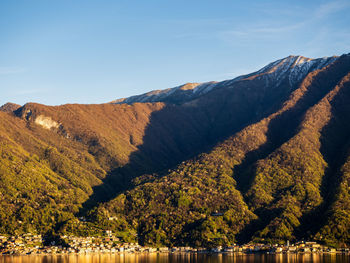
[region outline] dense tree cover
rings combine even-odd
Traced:
[[[25,232],[45,232],[54,227],[59,222],[64,222],[71,217],[73,213],[77,211],[82,200],[87,198],[88,194],[80,189],[72,187],[68,180],[61,177],[56,174],[45,165],[45,161],[39,161],[37,156],[31,156],[25,153],[25,151],[14,152],[13,149],[20,149],[1,142],[0,154],[1,158],[0,169],[1,178],[0,182],[1,192],[0,197],[1,201],[0,212],[0,232],[4,233],[17,234]]]
[[[350,244],[350,160],[349,158],[343,167],[342,166],[341,173],[341,181],[336,193],[334,202],[330,208],[327,215],[328,220],[324,226],[320,230],[316,235],[315,238],[326,243],[331,245],[344,244]]]
[[[328,162],[341,158],[336,154],[331,161],[326,154],[341,146],[336,143],[328,144],[323,140],[332,134],[329,129],[338,130],[339,141],[343,144],[349,140],[350,128],[347,124],[350,116],[348,100],[343,98],[349,93],[349,78],[344,70],[338,70],[338,77],[331,81],[323,81],[327,76],[327,69],[310,75],[290,97],[280,110],[257,123],[246,128],[217,146],[210,153],[202,155],[192,161],[184,163],[168,173],[146,176],[147,180],[136,183],[136,187],[102,207],[113,213],[125,215],[126,221],[133,221],[139,235],[139,240],[145,244],[158,245],[162,244],[171,245],[182,243],[200,246],[212,246],[220,244],[227,244],[237,241],[239,235],[247,235],[251,239],[261,242],[283,242],[287,240],[308,239],[317,239],[334,245],[340,242],[348,243],[349,222],[346,216],[350,208],[346,203],[342,206],[347,212],[337,210],[336,214],[329,214],[331,222],[342,219],[338,233],[329,227],[321,231],[328,231],[331,237],[320,239],[320,235],[315,235],[319,227],[323,225],[321,214],[330,204],[327,194],[327,180],[337,180],[334,168],[330,169]],[[342,115],[342,120],[335,126],[331,123]],[[243,172],[234,168],[243,165],[247,168]],[[240,180],[245,186],[239,187],[235,180]],[[309,221],[312,214],[315,221]],[[243,192],[237,191],[238,186]],[[350,64],[347,60],[347,70]],[[236,175],[236,170],[242,174]],[[254,153],[253,158],[248,155]]]
[[[212,125],[216,120],[215,116],[221,114],[223,104],[231,108],[230,101],[225,94],[221,94],[222,99],[218,102],[210,98],[202,101],[203,106],[198,108],[167,106],[161,103],[153,104],[117,105],[106,104],[100,105],[65,105],[58,107],[50,107],[37,104],[28,104],[17,109],[14,115],[10,109],[0,113],[1,162],[0,179],[1,207],[0,232],[12,234],[26,232],[35,232],[44,233],[52,230],[63,233],[71,232],[79,235],[102,234],[111,227],[124,240],[136,240],[137,224],[127,221],[123,216],[111,221],[101,216],[97,217],[87,210],[101,200],[107,200],[115,195],[114,191],[120,191],[125,187],[131,187],[133,178],[147,171],[155,171],[169,167],[205,149],[233,130],[237,129],[245,122],[249,122],[254,109],[246,108],[249,114],[243,114],[233,118],[224,118],[216,130]],[[35,122],[40,116],[57,123],[53,128],[42,127]],[[88,213],[88,223],[78,220],[84,213]],[[147,176],[142,176],[133,182],[142,184]],[[179,204],[184,205],[188,202],[185,196],[179,199]],[[202,111],[208,106],[212,109],[211,113]],[[232,108],[224,114],[231,114],[236,110]]]
[[[51,107],[36,104],[8,107],[0,115],[0,233],[13,234],[36,232],[55,238],[59,234],[72,234],[82,236],[102,236],[110,229],[123,241],[132,242],[137,241],[145,245],[162,246],[185,245],[211,247],[252,240],[266,242],[283,242],[287,240],[314,239],[333,245],[350,244],[350,196],[349,187],[350,99],[349,80],[350,58],[345,56],[326,68],[311,73],[296,87],[290,87],[288,78],[277,83],[269,90],[260,88],[264,81],[256,77],[243,80],[231,89],[218,89],[212,94],[181,105],[167,105],[162,103],[126,105],[67,105]],[[54,121],[55,125],[48,129],[35,120],[42,115],[50,125]]]
[[[241,195],[235,188],[235,182],[231,175],[233,171],[219,157],[215,160],[210,160],[211,156],[203,155],[197,160],[184,163],[168,174],[152,181],[144,183],[131,190],[126,192],[107,204],[103,207],[118,217],[122,216],[129,222],[133,222],[138,232],[140,241],[144,244],[160,245],[165,244],[170,246],[183,244],[201,246],[212,246],[220,244],[229,244],[236,241],[235,235],[251,220],[255,218],[254,214],[250,212]],[[216,161],[218,165],[210,165],[210,161]]]

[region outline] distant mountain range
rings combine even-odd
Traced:
[[[220,82],[190,83],[170,89],[151,92],[102,104],[90,105],[69,104],[60,106],[48,106],[32,103],[21,106],[10,103],[0,107],[0,233],[11,234],[31,232],[85,235],[102,235],[105,230],[111,230],[124,241],[137,241],[143,244],[158,246],[187,245],[208,247],[252,240],[259,242],[283,242],[303,239],[320,241],[329,245],[350,244],[350,54],[337,57],[311,59],[300,56],[291,56],[271,63],[257,72]]]

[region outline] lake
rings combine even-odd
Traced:
[[[275,255],[263,254],[205,254],[185,253],[181,254],[153,253],[142,253],[140,254],[99,254],[77,255],[73,254],[67,255],[34,255],[12,256],[8,255],[4,256],[0,256],[0,263],[8,263],[12,262],[17,263],[94,263],[146,263],[150,262],[163,263],[225,263],[233,262],[235,263],[268,262],[282,262],[293,263],[322,262],[329,263],[338,262],[343,263],[348,262],[350,263],[350,255],[342,254],[279,254]]]

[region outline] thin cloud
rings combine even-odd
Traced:
[[[217,26],[226,25],[228,24],[230,20],[226,18],[202,18],[198,18],[196,19],[170,19],[165,21],[168,23],[175,24],[179,24],[188,26],[192,27],[197,26],[197,27],[208,26],[213,26],[213,25]]]
[[[231,30],[223,31],[219,33],[223,36],[231,36],[242,37],[253,36],[257,36],[260,34],[266,35],[267,34],[288,33],[292,31],[296,30],[304,26],[306,24],[304,22],[300,23],[278,27],[268,26],[246,28],[245,28],[238,30]]]
[[[300,22],[294,22],[276,26],[277,23],[269,21],[258,26],[254,25],[246,25],[242,26],[238,25],[231,29],[224,29],[216,30],[216,36],[224,41],[232,39],[246,39],[270,38],[274,36],[278,37],[281,34],[289,34],[306,27],[313,23],[317,23],[328,16],[344,10],[350,7],[350,1],[338,0],[340,1],[330,1],[318,6],[315,10],[308,10],[304,9],[300,6],[293,6],[289,8],[272,8],[270,7],[265,9],[261,8],[259,12],[274,14],[283,14],[287,17],[292,17],[291,21],[295,21],[296,14]],[[222,18],[224,19],[203,19],[173,20],[169,22],[186,24],[187,27],[191,28],[195,27],[212,26],[226,28],[233,22],[228,19]],[[205,33],[190,31],[192,32],[174,34],[173,38],[192,38],[201,39],[210,38],[214,35],[203,34]]]
[[[0,67],[0,75],[5,75],[16,74],[26,72],[26,69],[22,68],[12,67]]]
[[[175,34],[171,37],[174,39],[192,39],[190,38],[199,39],[209,39],[211,36],[209,34],[205,33],[201,33],[195,32],[197,33],[190,32],[192,33],[187,33]]]
[[[316,10],[314,14],[314,17],[320,19],[327,17],[327,16],[337,12],[342,11],[350,7],[350,2],[348,1],[330,1],[330,2],[323,4],[317,9]]]
[[[275,36],[280,38],[280,34],[290,34],[307,27],[312,24],[320,22],[327,17],[338,12],[343,11],[350,7],[350,1],[331,1],[321,5],[312,12],[310,14],[304,10],[304,18],[301,22],[295,23],[286,24],[281,26],[276,26],[274,22],[270,22],[263,25],[258,26],[254,25],[237,27],[231,30],[223,30],[218,32],[217,35],[220,39],[227,41],[238,40],[236,39],[244,40],[248,40],[266,38],[272,39]]]
[[[280,27],[265,27],[257,28],[252,30],[253,33],[265,33],[263,34],[270,33],[281,33],[285,32],[285,33],[296,30],[304,26],[306,24],[303,22],[295,24],[289,25],[288,25]]]

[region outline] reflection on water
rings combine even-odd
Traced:
[[[14,256],[0,256],[0,263],[72,263],[135,263],[186,263],[225,263],[232,262],[236,263],[267,262],[279,263],[283,262],[290,263],[301,263],[314,262],[331,263],[335,262],[344,263],[350,263],[350,255],[338,254],[279,254],[275,255],[257,254],[244,255],[242,254],[193,254],[189,253],[183,254],[161,254],[153,253],[149,254],[145,253],[146,254],[100,254],[78,255],[46,255],[40,256],[36,255]]]

